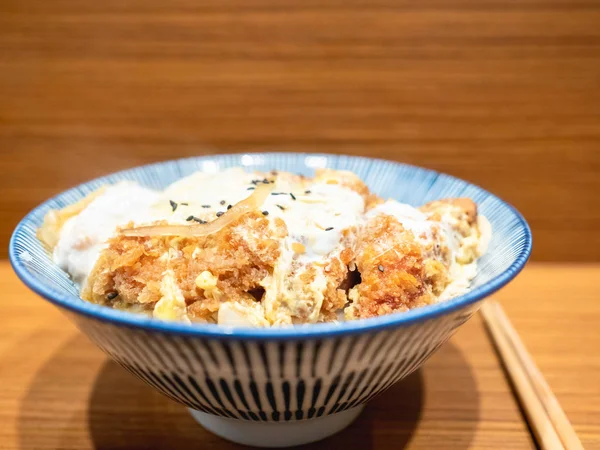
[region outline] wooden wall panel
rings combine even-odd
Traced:
[[[456,175],[483,186],[519,207],[534,229],[534,258],[538,260],[600,260],[600,30],[600,3],[593,1],[541,0],[498,1],[468,0],[287,1],[259,0],[169,1],[146,0],[90,2],[70,0],[5,0],[0,3],[0,256],[5,257],[8,238],[17,221],[37,203],[72,185],[112,171],[152,161],[222,151],[294,150],[369,155],[417,164]]]

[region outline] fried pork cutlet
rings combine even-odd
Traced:
[[[469,199],[449,199],[434,201],[416,209],[392,200],[385,201],[369,191],[368,187],[352,172],[318,169],[314,178],[284,173],[247,173],[240,169],[230,169],[216,174],[196,173],[173,184],[162,193],[141,188],[111,186],[63,214],[55,210],[50,218],[65,217],[63,221],[49,220],[39,233],[54,251],[55,259],[82,285],[81,296],[86,300],[115,308],[151,314],[157,319],[215,323],[236,326],[276,326],[363,318],[404,311],[436,302],[465,288],[473,274],[474,263],[481,253],[481,236],[476,205]],[[121,193],[136,193],[136,200],[120,198]]]
[[[101,254],[88,279],[88,283],[82,292],[82,298],[93,302],[121,307],[134,304],[149,305],[151,310],[166,295],[165,290],[177,290],[176,296],[184,298],[188,317],[193,320],[216,322],[219,306],[226,301],[243,303],[256,302],[251,293],[261,288],[261,281],[272,272],[280,253],[278,241],[288,233],[282,220],[271,227],[267,218],[259,212],[252,212],[214,234],[201,237],[156,236],[152,237],[137,237],[118,235],[111,239],[108,246]],[[171,287],[165,287],[163,280],[167,271],[174,281]]]
[[[471,264],[476,257],[479,234],[476,223],[476,206],[470,199],[448,199],[430,203],[420,208],[420,212],[408,209],[403,205],[393,202],[372,210],[366,223],[358,237],[356,248],[356,265],[362,281],[350,291],[351,305],[344,311],[347,319],[374,317],[395,312],[401,312],[435,302],[450,283],[456,263]]]

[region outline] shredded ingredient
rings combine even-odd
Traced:
[[[191,225],[152,225],[133,228],[129,228],[121,230],[121,234],[127,236],[180,236],[184,237],[199,236],[206,236],[217,232],[238,219],[247,213],[260,208],[270,193],[273,188],[273,184],[260,184],[249,197],[232,206],[232,208],[215,220],[207,224]]]

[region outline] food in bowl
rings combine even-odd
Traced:
[[[470,198],[439,199],[418,208],[376,196],[354,173],[320,168],[312,178],[286,172],[248,173],[239,167],[216,173],[197,172],[174,183],[161,192],[127,181],[104,187],[74,204],[47,214],[37,236],[52,250],[54,261],[80,286],[82,299],[123,310],[151,315],[157,319],[239,326],[264,327],[366,318],[404,311],[446,300],[467,290],[490,235],[490,226]]]

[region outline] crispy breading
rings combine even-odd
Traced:
[[[452,217],[444,222],[463,237],[456,253],[452,253],[449,245],[444,239],[440,224],[432,224],[428,231],[429,235],[416,236],[391,215],[379,215],[369,221],[358,237],[356,263],[362,281],[354,288],[349,297],[354,302],[344,311],[347,318],[365,318],[404,311],[431,303],[443,292],[450,282],[450,268],[453,258],[464,265],[470,263],[478,256],[477,249],[479,234],[477,226],[477,209],[475,203],[468,199],[445,199],[425,204],[420,210],[430,215],[429,220],[440,223],[446,214]]]
[[[103,251],[88,279],[88,284],[82,292],[82,297],[89,301],[126,309],[132,305],[146,305],[148,311],[163,297],[162,279],[167,270],[173,273],[176,283],[188,306],[188,315],[192,321],[215,322],[219,308],[223,302],[228,301],[243,304],[260,301],[263,289],[261,283],[268,275],[272,275],[279,253],[278,240],[288,235],[284,221],[276,220],[274,228],[268,226],[268,220],[261,214],[257,212],[244,216],[237,222],[212,235],[192,238],[170,237],[131,237],[119,235],[110,240],[107,249]],[[313,311],[317,322],[336,319],[336,314],[347,302],[346,292],[339,288],[347,276],[347,265],[352,257],[352,251],[348,249],[338,258],[332,258],[326,263],[323,271],[326,285],[321,305],[315,312],[312,308],[314,292],[307,288],[316,276],[315,268],[309,268],[296,279],[292,276],[288,277],[289,289],[294,292],[294,308],[288,312],[289,323],[305,323]],[[216,277],[216,288],[209,291],[198,286],[197,279],[205,271]],[[280,304],[278,313],[279,317],[285,310],[285,304]],[[304,304],[302,290],[306,290]],[[112,299],[111,293],[119,293]]]
[[[356,264],[362,280],[354,289],[355,302],[346,311],[346,318],[366,318],[401,311],[431,303],[432,299],[431,288],[427,282],[426,268],[422,249],[415,239],[413,233],[405,229],[395,217],[388,215],[380,215],[369,221],[358,238]]]
[[[189,308],[193,319],[196,315],[205,320],[218,309],[220,302],[226,299],[239,299],[250,290],[260,287],[260,281],[272,271],[279,255],[278,239],[286,234],[285,224],[281,222],[279,227],[269,227],[268,221],[262,214],[255,212],[244,216],[231,226],[207,237],[130,237],[119,235],[110,240],[108,248],[103,252],[89,277],[89,283],[81,294],[83,298],[97,303],[108,304],[111,292],[117,292],[118,296],[111,301],[115,304],[156,303],[161,299],[161,279],[167,268],[173,271],[177,284],[188,304],[201,303]],[[203,271],[209,271],[218,278],[217,285],[222,294],[222,299],[207,295],[196,284],[196,279]]]

